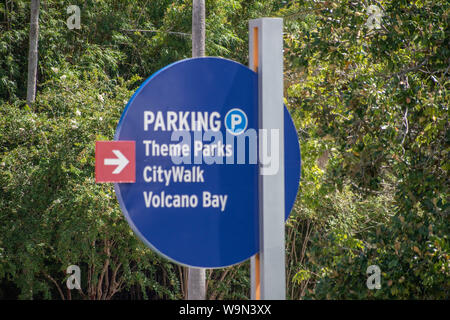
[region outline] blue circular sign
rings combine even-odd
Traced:
[[[116,130],[115,140],[136,141],[136,183],[115,183],[116,194],[125,217],[135,233],[150,247],[172,261],[188,266],[214,268],[229,266],[246,260],[259,251],[257,138],[258,134],[258,85],[257,74],[242,64],[227,59],[207,57],[182,60],[165,67],[146,80],[135,93],[125,108]],[[300,173],[300,150],[295,127],[287,109],[285,107],[285,201],[286,219],[293,206],[299,185]]]

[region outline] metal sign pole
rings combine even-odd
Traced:
[[[205,57],[205,0],[193,0],[192,13],[192,57]],[[206,300],[206,269],[202,268],[196,268],[188,267],[188,277],[187,300]]]
[[[249,21],[249,67],[258,73],[259,123],[259,150],[260,164],[259,187],[259,215],[260,253],[251,259],[251,269],[252,299],[268,299],[285,300],[285,212],[284,147],[283,64],[283,40],[282,36],[283,22],[282,18],[261,18]],[[279,150],[264,157],[268,150]],[[260,129],[267,130],[265,135]]]

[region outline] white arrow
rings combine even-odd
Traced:
[[[117,166],[112,173],[114,174],[118,174],[126,167],[129,162],[129,160],[118,150],[112,150],[112,151],[116,156],[118,158],[114,158],[104,159],[104,165],[117,165]]]

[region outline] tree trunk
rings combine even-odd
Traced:
[[[28,68],[27,94],[27,103],[29,104],[34,103],[36,94],[36,80],[37,74],[38,52],[39,21],[39,14],[40,0],[32,0],[31,3],[30,26],[29,45]]]
[[[193,0],[192,17],[192,57],[201,57],[205,56],[205,0]],[[206,282],[205,269],[201,268],[188,268],[188,281],[187,298],[190,300],[205,300],[206,296]]]

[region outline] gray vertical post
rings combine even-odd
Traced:
[[[193,0],[192,17],[192,57],[201,57],[205,56],[205,0]],[[188,267],[188,277],[187,300],[205,300],[206,296],[206,269],[202,268],[196,268]]]
[[[39,27],[39,16],[40,0],[31,0],[30,17],[30,25],[29,44],[28,67],[27,94],[27,104],[35,103],[36,89],[37,77],[38,55],[38,49]]]
[[[205,0],[193,0],[192,15],[192,57],[201,57],[205,56],[205,39],[206,35],[205,24]]]
[[[258,72],[259,124],[259,158],[262,162],[261,150],[279,150],[269,155],[271,161],[268,165],[260,162],[259,189],[259,212],[260,250],[259,257],[252,259],[252,299],[274,299],[281,300],[285,299],[285,203],[284,176],[284,117],[283,94],[283,40],[282,36],[283,22],[282,18],[261,18],[249,21],[249,66]],[[267,140],[263,139],[262,129],[267,130]],[[256,290],[260,280],[260,291]]]

